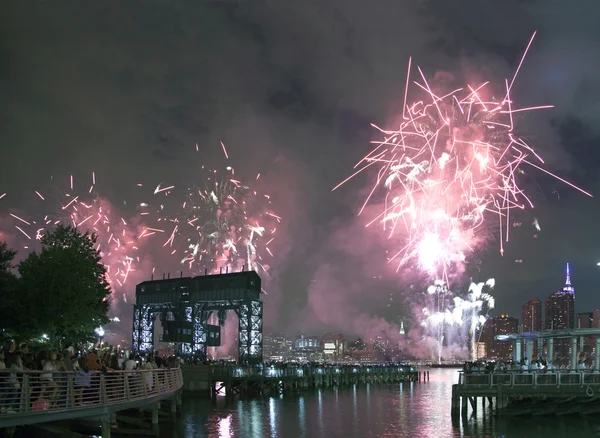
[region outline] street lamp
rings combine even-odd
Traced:
[[[102,328],[101,326],[96,329],[95,328],[95,332],[99,338],[100,348],[102,348],[103,340],[103,338],[105,334],[103,327]]]

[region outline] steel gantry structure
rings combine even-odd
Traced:
[[[208,321],[213,312],[217,312],[220,326],[224,326],[227,310],[235,311],[238,317],[238,359],[240,363],[255,363],[262,362],[263,350],[263,303],[260,297],[261,291],[261,279],[254,271],[146,281],[136,285],[136,301],[133,312],[133,326],[132,347],[135,352],[153,352],[154,322],[158,314],[164,327],[164,340],[177,343],[180,354],[193,354],[201,359],[206,358],[207,346],[219,346],[220,332],[218,327],[209,325]]]

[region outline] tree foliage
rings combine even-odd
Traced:
[[[2,328],[12,328],[16,323],[16,318],[15,314],[20,310],[20,304],[17,299],[16,286],[17,288],[17,280],[12,271],[14,259],[16,255],[16,251],[11,250],[5,242],[0,242],[0,319]]]
[[[4,280],[7,276],[11,276],[12,274],[10,271],[13,266],[13,262],[16,255],[16,251],[12,250],[8,247],[7,243],[3,242],[0,242],[0,278]]]
[[[32,253],[18,265],[19,277],[16,290],[22,312],[14,328],[25,336],[39,337],[43,334],[47,335],[53,343],[57,345],[66,340],[74,341],[88,339],[93,335],[94,329],[108,322],[107,313],[109,309],[110,288],[106,278],[106,269],[96,248],[96,236],[88,233],[83,234],[74,227],[59,225],[56,229],[45,234],[41,240],[41,251]]]

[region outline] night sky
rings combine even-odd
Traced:
[[[285,218],[278,235],[266,305],[266,327],[273,330],[320,332],[331,329],[362,334],[386,324],[379,317],[394,323],[410,313],[401,298],[424,291],[427,280],[401,272],[385,262],[386,241],[378,230],[364,228],[364,218],[356,218],[370,175],[360,176],[332,194],[331,188],[351,173],[353,164],[369,151],[376,134],[369,123],[387,126],[401,111],[408,56],[432,77],[441,72],[468,79],[484,78],[501,83],[513,72],[533,31],[539,31],[512,95],[520,106],[555,104],[556,108],[526,116],[519,124],[520,133],[544,156],[547,168],[599,196],[600,88],[600,28],[597,23],[600,6],[596,0],[580,0],[572,4],[561,0],[483,2],[475,0],[462,2],[402,0],[377,2],[316,0],[301,1],[257,0],[36,1],[6,0],[0,8],[0,193],[9,193],[0,202],[0,216],[12,209],[28,209],[33,191],[47,184],[49,178],[87,180],[94,171],[102,194],[129,216],[135,216],[136,184],[189,183],[201,163],[223,168],[222,140],[228,147],[231,163],[241,177],[254,178],[257,172],[272,195],[276,211]],[[530,173],[522,182],[537,207],[521,214],[503,258],[495,241],[470,256],[464,282],[495,277],[497,311],[520,315],[520,306],[534,295],[544,299],[564,284],[564,262],[571,261],[578,313],[600,307],[599,203],[542,174]],[[164,254],[148,252],[145,257],[164,272]],[[532,225],[535,217],[543,231],[539,232]],[[7,237],[14,229],[0,229]]]

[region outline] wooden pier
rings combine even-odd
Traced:
[[[452,416],[467,415],[470,404],[472,412],[476,412],[479,402],[484,409],[486,399],[497,415],[564,415],[572,413],[585,414],[594,414],[600,412],[600,372],[560,372],[556,371],[552,372],[529,371],[530,372],[474,373],[459,373],[459,383],[452,386]]]
[[[198,365],[183,367],[185,385],[184,390],[210,394],[211,397],[224,396],[274,394],[313,388],[334,388],[365,384],[397,384],[403,382],[420,381],[426,374],[408,365],[395,365],[351,366],[347,365],[329,366],[307,366],[287,364],[283,366],[255,366],[251,367],[235,366],[216,366]]]

